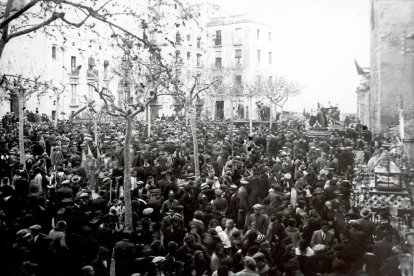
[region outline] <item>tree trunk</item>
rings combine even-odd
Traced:
[[[147,109],[148,111],[148,137],[151,137],[151,105],[148,105]]]
[[[233,156],[234,147],[233,140],[233,102],[234,101],[230,100],[230,107],[231,111],[230,116],[231,116],[230,120],[231,118],[230,133],[230,138],[231,152],[231,156]]]
[[[195,120],[193,112],[190,112],[189,117],[191,131],[193,143],[194,154],[194,158],[195,176],[198,177],[200,176],[199,160],[198,151],[198,146],[196,129]]]
[[[96,147],[98,147],[98,133],[97,118],[95,117],[93,117],[94,125],[94,140],[95,138]]]
[[[124,225],[125,223],[124,229],[129,230],[133,230],[132,218],[131,195],[131,185],[130,170],[131,166],[130,145],[131,141],[132,123],[132,117],[128,116],[126,119],[126,130],[124,146],[124,192],[125,214],[125,220]]]
[[[250,95],[249,100],[249,120],[250,134],[252,137],[253,133],[253,117],[252,102],[252,98]]]
[[[25,100],[24,91],[18,91],[17,93],[18,97],[19,109],[19,143],[20,159],[20,163],[24,165],[25,168],[25,159],[26,155],[25,154],[24,135],[24,114]]]
[[[270,133],[272,129],[273,117],[273,104],[274,103],[270,102],[269,118],[269,125]]]
[[[213,99],[215,99],[213,96],[212,101],[212,106],[211,113],[211,117],[214,122],[215,119],[215,100]]]
[[[56,102],[56,112],[55,116],[54,127],[56,128],[58,124],[59,108],[59,97],[57,97]]]
[[[0,61],[4,50],[7,43],[7,42],[2,39],[0,39]]]
[[[9,24],[7,24],[3,27],[2,32],[2,34],[0,40],[0,61],[4,50],[4,49],[7,43],[9,28]],[[3,20],[9,18],[13,7],[14,0],[8,0],[5,8],[3,16]]]

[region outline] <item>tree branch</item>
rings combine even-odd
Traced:
[[[0,23],[0,28],[3,28],[13,20],[17,18],[25,12],[31,8],[39,2],[41,0],[32,0],[24,6],[22,8],[6,18],[1,22]],[[13,0],[12,1],[13,3]]]
[[[7,35],[6,41],[7,41],[13,38],[29,33],[39,29],[50,24],[52,22],[60,18],[60,19],[64,18],[65,13],[53,13],[53,14],[50,18],[43,22],[30,28],[11,34],[8,37]]]

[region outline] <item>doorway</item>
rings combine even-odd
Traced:
[[[14,93],[11,94],[10,107],[10,111],[17,115],[19,114],[19,101],[18,96]]]
[[[216,114],[215,114],[217,119],[224,119],[224,101],[216,101]]]

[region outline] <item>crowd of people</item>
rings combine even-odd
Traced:
[[[383,211],[381,222],[373,223],[370,208],[356,209],[351,200],[355,165],[367,163],[384,152],[383,142],[396,148],[398,142],[395,137],[380,134],[366,139],[354,131],[344,132],[334,131],[322,139],[307,136],[304,122],[296,120],[284,121],[271,130],[265,125],[256,125],[251,136],[247,124],[236,127],[230,133],[230,121],[197,121],[200,176],[196,176],[191,132],[185,122],[177,120],[160,120],[152,125],[152,136],[145,135],[146,127],[137,123],[134,128],[131,150],[132,166],[130,173],[131,191],[124,190],[124,127],[122,122],[100,124],[96,134],[91,123],[59,124],[56,128],[48,123],[36,123],[25,125],[25,163],[19,162],[17,117],[9,113],[2,119],[0,174],[0,255],[2,275],[60,276],[83,275],[109,276],[166,275],[237,275],[241,276],[302,275],[363,275],[382,276],[407,275],[402,260],[409,252],[407,245],[390,224],[389,213]],[[130,191],[132,199],[132,229],[125,228],[125,206],[124,195]],[[394,155],[399,158],[397,164],[409,165],[402,155]]]

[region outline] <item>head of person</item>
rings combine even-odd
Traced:
[[[327,201],[325,202],[325,206],[328,210],[332,210],[333,209],[332,202],[331,201]]]
[[[226,228],[230,229],[234,228],[235,224],[234,220],[232,219],[226,219]]]
[[[248,256],[247,256],[245,257],[244,257],[243,261],[244,267],[254,271],[256,270],[256,262],[252,257]]]
[[[194,235],[190,234],[189,234],[184,237],[184,241],[187,247],[192,248],[195,246],[195,239]]]
[[[266,264],[265,261],[265,255],[263,253],[259,252],[255,253],[252,257],[255,261],[256,262],[256,266],[260,268],[261,267]]]
[[[321,225],[321,230],[326,234],[328,233],[329,227],[329,223],[326,221],[322,221],[320,225]]]
[[[290,218],[288,221],[288,226],[292,227],[296,227],[297,222],[295,218]]]

